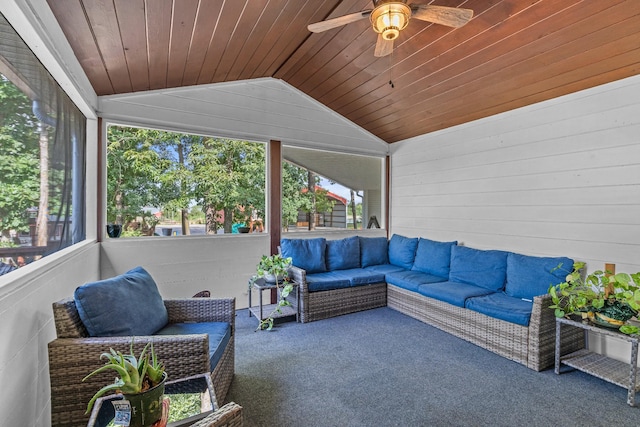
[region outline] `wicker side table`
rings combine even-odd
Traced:
[[[637,383],[637,366],[639,335],[626,335],[616,330],[594,325],[587,321],[582,322],[561,318],[556,318],[555,374],[560,374],[560,365],[563,364],[622,387],[628,389],[627,402],[630,406],[635,406],[635,394],[640,388]],[[625,363],[588,350],[588,336],[589,332],[595,333],[629,342],[631,343],[631,353],[629,363]],[[563,324],[566,327],[580,328],[584,330],[585,336],[585,348],[561,357],[561,336]]]

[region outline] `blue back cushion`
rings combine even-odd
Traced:
[[[507,252],[496,250],[481,250],[460,246],[452,246],[449,280],[453,282],[458,282],[470,284],[483,287],[491,290],[498,291],[503,289],[505,285]]]
[[[325,238],[315,238],[311,239],[281,239],[281,249],[283,257],[291,257],[293,265],[305,270],[308,273],[318,273],[327,271],[325,260],[326,242]]]
[[[356,236],[346,238],[337,240],[326,240],[326,266],[329,271],[359,268],[360,266],[360,249],[359,238]]]
[[[449,274],[451,257],[451,247],[457,245],[457,241],[449,242],[441,242],[420,238],[418,244],[415,258],[412,270],[416,270],[422,272],[442,277],[448,278]]]
[[[389,262],[390,264],[402,267],[406,269],[411,269],[413,266],[416,250],[418,243],[418,238],[410,238],[394,234],[389,241]]]
[[[513,253],[509,253],[507,259],[507,280],[505,289],[505,293],[510,296],[525,299],[532,300],[534,296],[543,295],[547,293],[550,286],[558,284],[565,281],[566,275],[572,271],[573,267],[573,260],[565,257],[535,257]],[[556,268],[561,264],[561,268]]]
[[[377,237],[373,238],[359,237],[361,260],[361,267],[363,268],[374,265],[389,264],[388,255],[388,240],[384,237]]]
[[[74,293],[74,298],[80,318],[85,326],[90,336],[127,336],[152,335],[168,323],[168,316],[166,308],[155,282],[146,270],[141,267],[137,267],[121,275],[111,278],[95,282],[87,283],[77,288]]]

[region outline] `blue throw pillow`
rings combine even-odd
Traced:
[[[453,282],[460,282],[474,285],[497,291],[503,290],[505,285],[507,252],[496,250],[481,250],[460,246],[452,246],[451,260],[449,280]]]
[[[360,249],[359,238],[356,236],[346,238],[337,240],[326,240],[326,266],[328,271],[351,269],[360,267]]]
[[[311,274],[323,272],[327,271],[325,260],[326,242],[325,238],[315,238],[311,239],[281,239],[281,249],[283,257],[291,257],[293,265],[302,269]]]
[[[141,267],[137,267],[121,275],[111,278],[95,282],[87,283],[77,288],[74,293],[74,298],[80,318],[85,326],[90,336],[129,336],[152,335],[168,323],[168,314],[162,298],[154,281],[147,271]]]
[[[389,262],[390,264],[402,267],[406,269],[411,269],[413,266],[416,250],[418,243],[418,238],[410,238],[395,234],[394,233],[389,242]]]
[[[547,293],[550,286],[564,282],[566,277],[573,269],[573,260],[565,257],[537,257],[524,255],[513,253],[509,253],[507,259],[507,281],[505,289],[505,293],[510,296],[529,300],[533,300],[533,296],[543,295]],[[561,264],[561,268],[556,268]]]
[[[361,261],[361,267],[363,268],[375,265],[388,264],[388,240],[384,237],[369,238],[363,237],[359,237]]]
[[[451,257],[451,247],[457,245],[457,241],[447,242],[441,242],[420,238],[418,244],[414,263],[412,270],[418,271],[431,274],[442,277],[448,278],[449,274]]]

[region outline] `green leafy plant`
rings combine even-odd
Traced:
[[[96,374],[109,370],[115,370],[119,376],[114,383],[106,385],[96,392],[88,404],[86,414],[90,413],[95,401],[101,396],[110,391],[132,394],[140,393],[156,386],[163,380],[165,371],[163,363],[159,362],[153,348],[153,343],[147,343],[137,358],[133,350],[133,341],[132,339],[129,355],[114,351],[111,347],[110,352],[101,354],[100,359],[106,359],[108,362],[103,366],[95,370],[86,376],[83,381]]]
[[[548,289],[554,303],[548,308],[555,309],[555,317],[568,317],[574,314],[583,314],[587,317],[595,315],[623,323],[632,317],[637,315],[640,308],[640,272],[632,274],[622,273],[614,274],[608,271],[597,270],[587,275],[582,274],[586,263],[579,262],[573,264],[573,269],[566,277],[565,282],[552,286]],[[625,328],[620,330],[626,333],[630,333],[631,328]],[[560,264],[557,268],[563,268]]]
[[[282,313],[282,307],[291,306],[291,303],[286,299],[294,289],[288,274],[288,270],[293,260],[289,257],[284,257],[279,254],[268,256],[263,256],[256,267],[256,273],[250,282],[250,287],[252,287],[256,280],[261,277],[268,281],[271,277],[278,291],[279,299],[274,309],[267,318],[261,319],[257,330],[272,330],[274,325],[274,315],[277,313]]]

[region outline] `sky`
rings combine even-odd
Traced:
[[[339,184],[331,184],[326,178],[321,178],[320,182],[320,186],[325,189],[344,198],[348,201],[352,200],[351,199],[350,190],[347,188]],[[360,198],[356,196],[356,204],[360,202]]]

